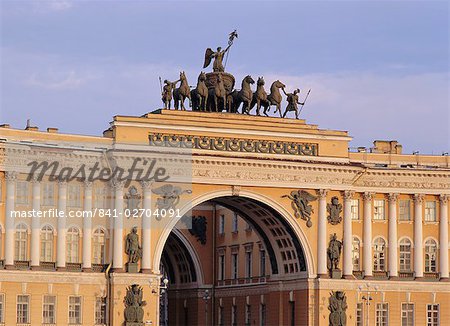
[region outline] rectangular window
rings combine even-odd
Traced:
[[[234,212],[233,218],[232,231],[233,233],[237,233],[238,231],[238,215],[235,213]]]
[[[224,310],[223,306],[219,306],[218,313],[218,324],[219,326],[223,326],[224,324]]]
[[[222,235],[225,233],[225,217],[222,213],[219,217],[219,234]]]
[[[42,206],[54,206],[54,199],[55,193],[54,189],[55,187],[54,183],[46,182],[48,183],[43,183],[42,188]]]
[[[247,251],[246,254],[246,276],[247,278],[251,278],[252,276],[252,253],[251,251]]]
[[[352,199],[351,202],[351,216],[352,220],[359,220],[359,200],[357,199]]]
[[[69,323],[70,325],[74,324],[77,325],[82,323],[81,321],[82,317],[81,304],[81,297],[79,296],[70,296],[69,299]]]
[[[410,211],[410,200],[399,200],[399,220],[402,221],[409,221],[411,220]]]
[[[377,303],[376,308],[376,326],[388,326],[389,322],[389,310],[388,303]]]
[[[250,326],[251,324],[251,306],[247,304],[245,308],[245,324],[246,326]]]
[[[266,326],[266,305],[262,303],[260,305],[260,326]]]
[[[231,318],[231,320],[232,326],[237,326],[237,307],[236,305],[232,305]]]
[[[427,304],[427,326],[439,326],[440,322],[440,313],[439,304]]]
[[[26,181],[17,181],[16,184],[16,192],[15,203],[21,205],[27,205],[28,203],[28,189],[29,183]]]
[[[260,250],[260,276],[265,276],[266,274],[266,255],[265,250]]]
[[[376,199],[378,200],[374,200],[374,220],[385,220],[385,200],[380,200]]]
[[[425,221],[430,222],[435,222],[437,221],[436,216],[436,202],[434,201],[426,201],[425,204]]]
[[[107,208],[107,189],[104,187],[98,186],[100,187],[94,187],[94,208],[98,208],[102,209]]]
[[[4,294],[0,294],[0,323],[4,323],[4,308],[5,300],[5,296]]]
[[[56,296],[48,295],[44,295],[43,300],[43,308],[42,312],[43,314],[42,316],[43,324],[56,324],[56,311],[55,307],[56,303]]]
[[[70,207],[81,207],[81,189],[80,185],[76,184],[69,184],[67,190],[68,188],[68,194],[67,198],[68,200],[67,205]]]
[[[30,322],[29,300],[29,295],[18,295],[17,298],[16,314],[17,316],[16,323],[19,324],[29,324]]]
[[[222,254],[220,255],[219,256],[218,276],[218,280],[224,280],[225,278],[225,256],[226,255]]]
[[[232,279],[237,279],[238,277],[238,255],[237,253],[233,253],[231,257],[232,269]]]
[[[414,304],[410,303],[402,303],[401,318],[401,325],[404,326],[414,326]]]
[[[106,309],[107,305],[105,297],[98,297],[96,298],[95,309],[95,325],[106,325]]]
[[[356,326],[364,326],[363,306],[363,303],[357,303],[356,310]]]

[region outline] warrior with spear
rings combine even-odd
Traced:
[[[218,47],[216,52],[214,52],[211,48],[207,48],[205,54],[205,58],[203,68],[204,68],[208,67],[212,59],[213,58],[214,58],[213,69],[214,72],[224,72],[223,58],[230,48],[233,43],[234,39],[238,37],[237,31],[235,29],[233,32],[229,34],[229,39],[227,48],[223,51],[221,47]]]

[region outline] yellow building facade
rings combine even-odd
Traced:
[[[445,325],[450,323],[449,242],[450,157],[446,156],[405,155],[397,142],[376,141],[373,148],[349,152],[350,137],[346,131],[324,130],[300,120],[230,114],[159,110],[139,117],[115,116],[102,137],[62,134],[52,127],[43,132],[31,127],[21,131],[4,124],[0,129],[2,155],[0,217],[1,226],[0,325],[125,325],[125,299],[129,285],[140,284],[145,302],[143,321],[147,325],[329,325],[331,291],[344,291],[347,305],[345,312],[347,325]],[[59,168],[70,167],[76,172],[81,165],[112,169],[116,166],[129,169],[136,158],[157,157],[158,165],[166,168],[172,177],[165,183],[182,191],[164,192],[159,183],[133,179],[126,183],[118,180],[53,180],[50,167],[40,178],[30,178],[30,162],[60,162]],[[136,273],[129,272],[128,233],[137,226],[142,255]],[[162,218],[153,214],[138,216],[123,214],[134,209],[154,212],[169,200],[177,214]],[[334,274],[330,265],[330,242],[334,234],[341,245]],[[182,227],[183,216],[193,217],[191,227]],[[300,202],[293,195],[306,193],[310,200]],[[28,215],[23,212],[47,211],[47,216]],[[63,212],[67,218],[57,218],[57,212]],[[81,212],[96,212],[86,218]],[[104,211],[115,212],[113,217],[105,215]]]

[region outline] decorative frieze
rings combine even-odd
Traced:
[[[150,146],[181,148],[189,148],[205,150],[251,153],[274,154],[297,155],[318,156],[318,144],[310,143],[301,143],[265,140],[245,139],[200,136],[184,135],[166,135],[159,133],[149,135],[149,142]]]

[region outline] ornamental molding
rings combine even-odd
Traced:
[[[293,142],[266,140],[218,137],[183,135],[171,135],[159,133],[149,134],[149,145],[152,146],[178,148],[187,148],[216,151],[237,152],[253,153],[272,154],[299,155],[318,156],[318,143]]]

